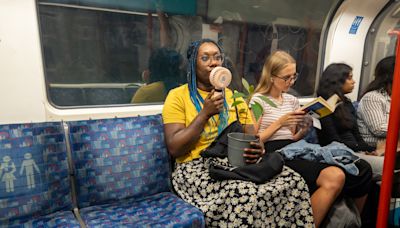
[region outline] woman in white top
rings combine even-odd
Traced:
[[[386,139],[386,135],[387,131],[390,108],[391,96],[395,59],[392,55],[383,59],[377,64],[375,71],[375,79],[369,84],[360,101],[357,112],[358,121],[357,120],[360,133],[364,140],[366,142],[371,146],[377,147],[378,141]]]
[[[297,79],[296,67],[296,63],[291,55],[283,51],[276,51],[267,58],[264,65],[260,81],[251,100],[250,104],[257,101],[263,106],[263,114],[256,126],[261,139],[265,144],[266,151],[273,151],[281,148],[304,137],[311,124],[304,112],[299,110],[299,102],[297,98],[287,92]],[[317,228],[336,198],[343,189],[344,194],[355,199],[356,205],[361,213],[371,182],[372,173],[369,164],[362,159],[356,164],[360,171],[358,176],[348,174],[338,167],[327,164],[305,160],[296,159],[294,160],[286,160],[284,164],[299,173],[306,181],[311,193],[311,203]],[[272,100],[278,107],[273,107],[262,100],[259,96],[265,96]]]
[[[272,141],[285,144],[301,139],[305,134],[309,126],[302,126],[301,124],[305,118],[305,113],[302,111],[296,111],[299,107],[299,103],[296,97],[286,93],[297,78],[296,67],[295,60],[287,53],[282,51],[278,51],[271,54],[267,59],[264,65],[261,78],[250,103],[257,101],[263,106],[263,114],[256,126],[261,140],[265,143],[267,151],[273,151],[281,146],[272,146],[265,142]],[[311,193],[311,202],[316,228],[320,225],[329,209],[341,191],[344,184],[345,175],[343,171],[337,167],[326,165],[319,166],[320,163],[305,161],[296,162],[287,160],[286,165],[301,174],[306,181]],[[266,96],[272,100],[277,106],[277,108],[271,107],[260,98],[260,96]],[[311,167],[307,170],[305,167]]]
[[[391,97],[391,92],[393,80],[395,58],[393,55],[380,60],[375,69],[375,78],[367,87],[359,103],[357,111],[357,123],[359,130],[361,136],[367,144],[377,148],[375,152],[360,156],[371,164],[374,175],[379,179],[382,174],[384,157],[376,156],[369,156],[372,155],[383,155],[384,151],[384,145],[386,138],[389,117]]]

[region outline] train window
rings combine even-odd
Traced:
[[[191,41],[203,38],[210,38],[218,41],[224,49],[226,63],[233,73],[234,79],[231,88],[241,90],[242,76],[254,84],[258,82],[265,56],[274,50],[281,49],[289,52],[296,58],[299,76],[292,92],[300,96],[309,96],[314,94],[320,40],[323,26],[329,11],[336,6],[338,0],[324,1],[315,0],[299,1],[292,0],[272,1],[210,0],[206,1],[198,0],[164,0],[150,1],[146,0],[126,1],[96,0],[38,0],[38,9],[48,96],[50,102],[57,107],[140,104],[163,103],[167,91],[186,82],[186,49]]]
[[[400,2],[396,1],[390,1],[385,8],[375,20],[371,26],[370,31],[366,37],[365,50],[362,72],[362,75],[360,83],[360,88],[359,99],[363,92],[367,86],[374,78],[374,70],[378,62],[382,59],[388,56],[395,55],[396,44],[397,40],[397,35],[389,35],[389,31],[394,30],[400,31]]]

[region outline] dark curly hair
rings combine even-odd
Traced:
[[[379,61],[375,69],[375,76],[374,80],[370,82],[363,94],[364,95],[369,92],[372,91],[376,90],[382,92],[387,92],[390,96],[391,94],[391,87],[393,82],[393,78],[395,62],[395,58],[394,56],[384,57],[381,61]]]
[[[343,63],[333,63],[328,66],[324,71],[321,78],[320,77],[319,86],[317,92],[318,95],[324,97],[322,98],[327,99],[330,97],[334,94],[338,95],[343,102],[347,99],[344,95],[342,88],[346,80],[349,76],[350,72],[352,72],[352,68],[348,65]]]
[[[350,114],[346,108],[344,103],[350,103],[351,106],[351,101],[347,98],[343,92],[342,88],[345,82],[349,77],[350,73],[352,72],[352,68],[348,65],[343,63],[333,63],[328,66],[324,71],[320,79],[318,88],[317,95],[327,99],[336,93],[344,104],[339,105],[335,110],[335,116],[339,120],[341,125],[347,128],[352,128],[354,124]]]
[[[176,51],[171,49],[165,48],[159,48],[152,52],[151,56],[150,56],[148,64],[150,72],[151,72],[150,83],[159,81],[163,81],[165,83],[166,91],[168,91],[173,88],[177,86],[181,83],[178,77],[181,75],[180,64],[182,62],[182,58],[180,54]]]

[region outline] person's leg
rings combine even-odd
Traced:
[[[364,196],[357,198],[353,198],[355,204],[358,210],[360,215],[361,215],[365,204],[367,199],[368,195],[364,195]]]
[[[366,161],[362,159],[360,159],[355,163],[359,171],[359,173],[357,176],[346,173],[346,180],[345,185],[343,189],[344,194],[348,196],[353,198],[354,202],[357,207],[360,214],[362,213],[369,191],[372,185],[372,175],[373,177],[371,165]]]
[[[383,164],[384,160],[384,156],[379,156],[369,155],[362,153],[357,153],[356,155],[368,162],[371,166],[374,180],[380,180],[382,176]]]
[[[311,199],[311,204],[314,216],[315,227],[319,227],[319,226],[325,217],[332,205],[335,200],[340,193],[344,185],[345,181],[345,175],[343,171],[339,168],[331,166],[322,170],[316,181],[317,186],[317,190],[312,194]]]
[[[322,163],[304,160],[285,160],[285,165],[296,171],[298,173],[304,178],[309,188],[311,196],[311,204],[313,212],[314,218],[314,222],[317,228],[320,225],[335,200],[340,193],[344,185],[345,181],[345,174],[340,168],[326,164]]]

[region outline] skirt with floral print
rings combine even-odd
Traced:
[[[314,227],[310,198],[307,185],[302,177],[291,169],[285,166],[280,174],[263,184],[256,184],[252,182],[237,180],[229,180],[219,181],[209,178],[206,159],[200,158],[189,162],[177,164],[172,176],[173,185],[175,190],[182,199],[197,207],[205,214],[207,227]],[[222,159],[212,158],[214,163],[217,162],[223,165],[227,165],[227,159]]]

